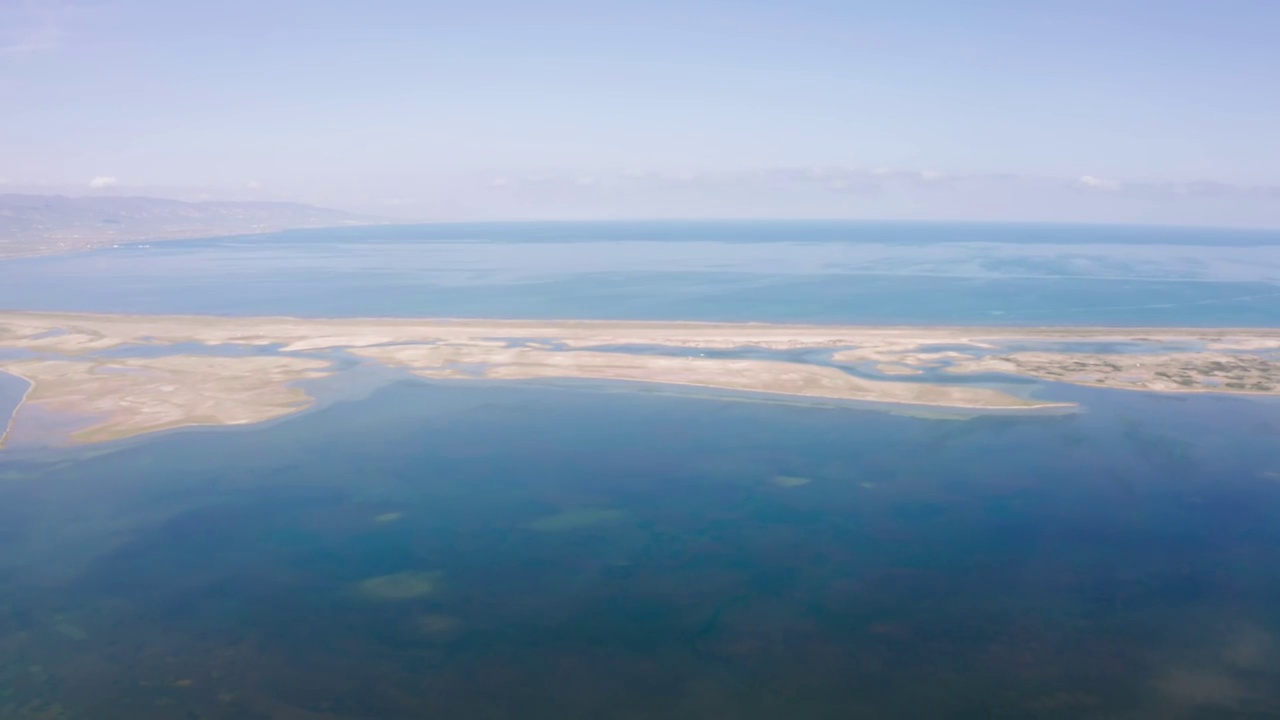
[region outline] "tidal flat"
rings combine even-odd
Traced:
[[[934,328],[623,321],[548,321],[358,318],[326,319],[28,313],[0,313],[0,370],[30,381],[31,389],[14,414],[0,443],[21,432],[25,413],[52,413],[83,418],[66,439],[71,442],[98,442],[180,427],[253,423],[285,416],[312,404],[304,385],[362,361],[404,370],[430,379],[502,381],[568,379],[700,387],[735,392],[942,409],[1014,412],[1068,410],[1072,404],[1038,397],[1024,383],[1031,379],[1142,391],[1280,395],[1280,329],[1085,328]],[[973,375],[1023,379],[1024,384],[974,382]]]

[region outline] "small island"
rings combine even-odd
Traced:
[[[888,409],[911,407],[1010,413],[1070,410],[1071,406],[968,380],[978,374],[1147,391],[1280,394],[1280,329],[928,328],[631,321],[533,321],[372,318],[310,319],[275,317],[168,316],[17,312],[0,314],[0,371],[26,379],[31,387],[7,425],[6,438],[22,430],[26,414],[48,413],[79,418],[65,440],[87,444],[180,427],[255,423],[292,414],[313,404],[304,382],[339,374],[336,359],[400,368],[417,376],[445,381],[571,379],[700,387],[745,394],[858,402]]]

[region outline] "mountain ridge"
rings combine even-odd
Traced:
[[[0,257],[47,254],[89,249],[125,242],[157,241],[229,235],[250,235],[293,229],[385,224],[384,219],[300,203],[283,201],[189,201],[143,196],[77,196],[0,193]]]

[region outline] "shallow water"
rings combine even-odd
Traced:
[[[1049,394],[1082,402],[1086,411],[1068,416],[934,421],[849,409],[516,385],[431,384],[414,380],[259,429],[179,432],[100,449],[0,459],[0,717],[37,717],[55,705],[72,718],[148,720],[152,718],[711,718],[1105,718],[1266,717],[1280,709],[1280,405],[1210,396],[1176,398],[1055,386]]]
[[[179,342],[156,344],[125,344],[85,353],[87,357],[109,359],[146,358],[155,358],[173,355],[204,355],[222,357],[246,357],[278,354],[283,345],[279,343],[256,345],[237,343],[211,344],[192,342]]]
[[[518,223],[410,226],[301,231],[255,237],[157,243],[0,262],[0,308],[144,313],[281,314],[304,316],[429,316],[542,318],[659,319],[906,324],[1280,326],[1280,232],[1093,226],[827,222]]]
[[[336,351],[316,351],[346,372],[306,384],[319,409],[260,426],[181,431],[74,450],[41,450],[35,442],[0,453],[0,718],[29,720],[548,718],[1094,718],[1098,720],[1280,717],[1280,403],[1209,395],[1155,396],[988,376],[956,378],[935,370],[892,380],[994,383],[1083,406],[1078,413],[937,420],[867,411],[855,405],[604,382],[427,383]],[[121,312],[809,321],[882,323],[1280,326],[1280,233],[1197,229],[858,223],[512,223],[347,229],[150,245],[0,262],[0,307]],[[177,351],[245,355],[279,348],[134,346],[104,351],[104,357],[150,357]],[[829,351],[726,353],[829,364]],[[25,387],[0,373],[0,419]],[[30,436],[72,421],[36,412]],[[1130,352],[1139,346],[1098,343],[1089,351]],[[695,352],[630,346],[632,352]]]
[[[22,401],[30,386],[26,380],[4,372],[0,372],[0,440],[4,439],[4,434],[13,415]]]

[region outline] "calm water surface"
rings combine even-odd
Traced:
[[[0,308],[154,313],[285,314],[304,316],[403,316],[727,320],[934,324],[1280,326],[1280,231],[1082,226],[825,222],[619,222],[615,223],[518,223],[383,227],[303,231],[256,237],[134,245],[76,254],[0,262]]]
[[[1262,718],[1280,712],[1280,405],[1205,396],[1184,399],[1054,388],[1056,396],[1084,401],[1087,411],[1069,416],[936,421],[863,411],[631,392],[524,386],[493,387],[407,382],[262,428],[174,433],[109,448],[0,458],[0,717],[114,719],[355,718]]]
[[[0,454],[0,720],[417,720],[421,718],[871,718],[1164,720],[1280,717],[1280,403],[1199,395],[1169,397],[1038,384],[1037,395],[1082,403],[1072,415],[933,420],[799,402],[753,402],[604,384],[429,384],[365,366],[316,384],[323,408],[265,426],[179,432],[73,451],[14,448]],[[366,228],[148,245],[0,262],[0,308],[117,312],[809,321],[887,323],[1280,326],[1280,233],[1196,229],[846,223],[534,223]],[[23,384],[0,373],[0,418],[19,399]]]

